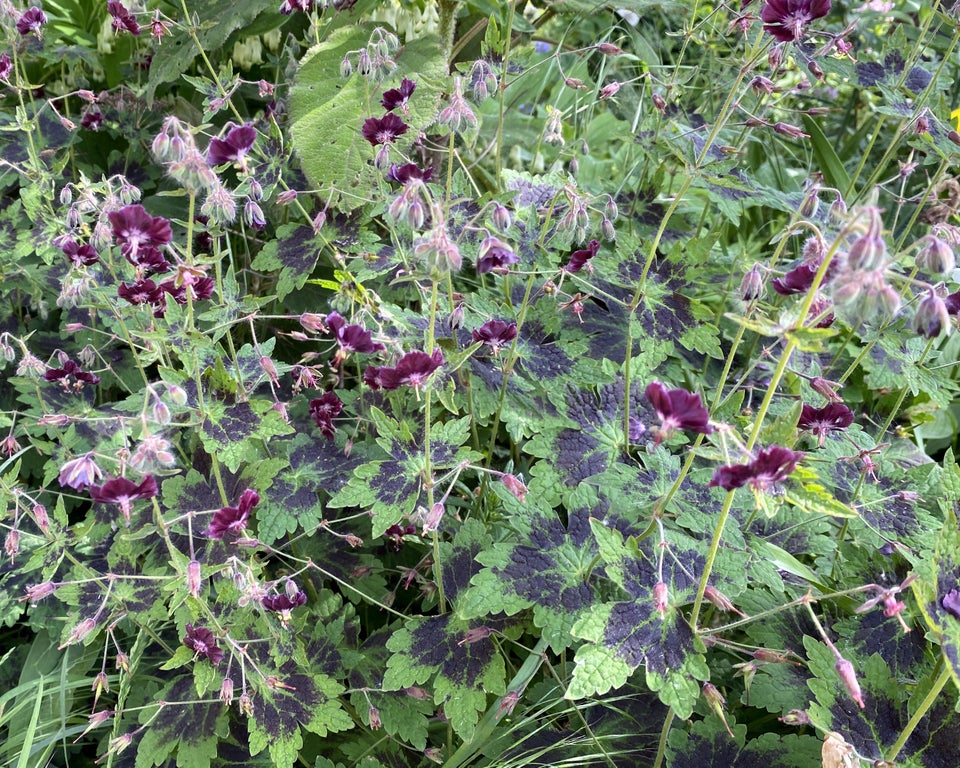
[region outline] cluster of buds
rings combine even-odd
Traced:
[[[394,72],[397,66],[396,61],[392,58],[400,46],[399,39],[396,35],[382,27],[375,27],[365,47],[347,53],[341,61],[340,68],[340,74],[344,77],[350,77],[354,72],[375,82],[381,82]]]

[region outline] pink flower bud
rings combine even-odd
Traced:
[[[96,628],[96,620],[92,618],[88,618],[83,620],[73,628],[66,642],[57,647],[61,650],[69,645],[82,641]]]
[[[597,45],[595,49],[606,55],[618,55],[624,53],[622,49],[612,43],[604,42]]]
[[[200,590],[202,582],[201,577],[201,567],[199,562],[194,559],[189,562],[187,568],[187,584],[188,592],[195,598],[199,597]]]
[[[734,606],[730,599],[714,587],[708,584],[705,589],[704,596],[709,602],[721,610],[727,612],[734,611]]]
[[[232,678],[225,678],[222,682],[219,697],[222,702],[227,706],[228,706],[232,703],[234,695],[234,683]]]
[[[500,478],[503,484],[522,504],[525,500],[528,489],[522,481],[514,475],[510,474],[505,474]]]
[[[666,106],[665,100],[661,95],[657,93],[653,93],[651,98],[655,108],[662,114],[665,114]]]
[[[12,528],[8,533],[5,539],[4,548],[6,555],[10,557],[11,563],[14,561],[15,557],[20,551],[20,536],[19,532],[16,528]]]
[[[599,94],[599,99],[603,100],[611,98],[618,93],[621,87],[621,82],[614,81],[609,83],[601,88]]]
[[[754,266],[745,274],[740,283],[739,292],[740,298],[745,302],[750,302],[755,301],[762,297],[763,293],[763,279],[759,264],[754,264]]]
[[[851,662],[839,656],[835,665],[835,669],[843,684],[852,699],[858,704],[861,709],[866,708],[859,684],[857,680],[854,668]]]
[[[466,645],[471,645],[484,639],[488,638],[491,633],[490,627],[485,626],[475,628],[471,628],[457,644],[461,646]]]
[[[26,595],[20,600],[29,600],[31,604],[35,604],[54,593],[58,586],[57,584],[49,581],[26,587]]]
[[[773,130],[779,134],[792,138],[807,138],[810,136],[804,133],[800,128],[783,122],[778,122],[773,125]]]
[[[289,189],[282,192],[277,196],[276,201],[277,205],[286,205],[296,200],[298,194],[296,190]]]
[[[655,608],[660,614],[662,619],[665,617],[665,613],[668,607],[669,593],[669,588],[667,584],[663,582],[658,582],[654,587],[653,592],[655,603]]]
[[[445,512],[445,508],[443,503],[438,502],[434,504],[426,515],[422,530],[423,535],[437,530],[443,517]]]
[[[368,712],[368,718],[370,729],[377,730],[382,727],[382,723],[379,711],[376,707],[370,706]]]

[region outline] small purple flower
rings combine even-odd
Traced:
[[[399,107],[402,111],[406,111],[407,101],[416,89],[416,83],[404,77],[399,88],[386,90],[383,94],[381,102],[383,108],[389,112]]]
[[[831,8],[831,0],[766,0],[760,16],[764,24],[764,29],[777,40],[783,42],[791,42],[799,40],[807,25],[813,20],[827,15]]]
[[[225,138],[212,138],[208,146],[207,155],[207,163],[211,166],[217,166],[229,163],[242,163],[244,159],[256,140],[257,132],[250,123],[239,126],[230,123]]]
[[[228,533],[235,539],[245,527],[251,510],[259,503],[259,495],[251,489],[247,489],[242,492],[237,507],[223,507],[215,513],[207,529],[207,537],[213,539],[221,539]]]
[[[407,535],[416,535],[416,528],[412,525],[402,526],[398,524],[394,524],[387,528],[384,535],[388,540],[388,545],[393,551],[398,552],[402,548],[403,542],[403,537]]]
[[[301,590],[297,590],[292,597],[286,594],[274,595],[266,595],[261,600],[261,604],[268,610],[283,613],[291,611],[293,608],[304,605],[307,599],[306,594]]]
[[[843,403],[830,403],[822,408],[815,408],[807,404],[803,405],[798,424],[799,429],[810,431],[818,437],[818,445],[823,447],[826,436],[831,432],[840,431],[850,426],[854,418],[854,412]]]
[[[61,486],[68,487],[78,490],[94,485],[102,476],[102,472],[94,460],[92,451],[68,461],[61,467],[58,477],[58,481]]]
[[[153,246],[146,246],[138,249],[135,253],[132,252],[126,255],[127,260],[136,267],[139,274],[146,276],[161,274],[170,270],[172,265],[163,255],[159,249]]]
[[[600,244],[598,240],[594,239],[587,244],[586,248],[574,251],[568,263],[564,269],[569,272],[579,272],[587,263],[587,262],[596,256],[599,250]]]
[[[709,484],[710,488],[716,486],[728,491],[750,484],[756,491],[769,491],[776,484],[784,481],[794,469],[804,454],[776,445],[758,451],[757,457],[747,464],[725,465],[716,469]]]
[[[39,7],[33,6],[23,13],[16,23],[16,27],[21,36],[25,36],[31,33],[35,33],[39,35],[42,27],[47,23],[47,17]]]
[[[299,10],[305,12],[309,12],[313,4],[313,0],[283,0],[279,8],[279,13],[283,15],[289,15],[295,10]]]
[[[384,344],[372,341],[372,332],[357,324],[347,324],[344,318],[337,312],[331,312],[326,318],[326,323],[333,332],[340,348],[336,357],[336,362],[340,362],[352,352],[363,353],[374,353],[385,349]]]
[[[121,247],[121,251],[128,259],[135,258],[141,247],[150,247],[157,248],[170,242],[172,238],[172,232],[169,221],[164,218],[151,216],[142,205],[135,204],[107,213],[114,235]]]
[[[478,328],[472,331],[472,338],[474,342],[481,342],[489,347],[493,354],[498,354],[502,348],[517,337],[517,322],[507,322],[496,319],[491,319]]]
[[[668,390],[661,382],[653,381],[646,387],[645,394],[662,422],[658,436],[662,439],[675,429],[692,431],[709,435],[715,430],[709,423],[709,413],[703,405],[699,394],[694,394],[680,388]]]
[[[100,378],[94,374],[82,370],[79,364],[72,360],[68,359],[63,363],[63,368],[50,369],[46,371],[42,377],[49,382],[60,381],[65,388],[69,388],[72,384],[74,388],[79,389],[85,384],[96,384],[100,382]]]
[[[371,366],[364,372],[363,377],[364,382],[373,389],[395,390],[404,385],[413,387],[417,389],[424,385],[428,377],[442,365],[444,361],[441,350],[437,347],[431,356],[421,351],[414,351],[404,354],[398,361],[395,367],[381,367]]]
[[[130,516],[132,501],[140,499],[147,499],[155,497],[159,491],[155,480],[152,475],[147,475],[141,483],[137,484],[124,477],[114,478],[105,482],[102,486],[90,485],[89,491],[93,501],[101,503],[118,503],[126,521],[130,522]]]
[[[509,266],[519,262],[519,258],[507,244],[493,236],[487,236],[482,242],[479,249],[476,264],[477,275],[492,272],[503,274],[509,271]]]
[[[812,286],[814,278],[819,268],[819,264],[813,264],[803,263],[786,273],[782,278],[776,278],[771,282],[776,292],[782,295],[788,295],[804,293]]]
[[[329,440],[333,439],[335,432],[335,428],[332,420],[341,413],[344,404],[334,392],[330,391],[318,398],[312,399],[309,403],[309,411],[311,416],[323,435]]]
[[[203,627],[195,627],[189,622],[186,626],[186,636],[183,640],[183,645],[194,651],[199,656],[204,657],[214,665],[219,664],[224,657],[224,651],[218,647],[216,639],[211,630]]]
[[[0,80],[7,80],[12,72],[13,70],[13,64],[11,59],[5,52],[0,55]]]
[[[95,131],[99,131],[104,121],[104,115],[98,108],[93,107],[84,111],[81,120],[81,126],[85,129]]]
[[[153,280],[145,279],[136,281],[136,282],[130,285],[124,282],[118,287],[118,296],[123,299],[134,305],[149,304],[155,304],[161,300],[163,293]]]
[[[403,120],[391,111],[380,118],[371,117],[365,120],[362,127],[362,136],[373,146],[382,145],[393,143],[400,136],[406,133],[410,127]]]
[[[60,249],[67,255],[74,267],[89,266],[98,263],[99,257],[95,248],[89,244],[81,244],[72,239],[67,239],[60,245]]]
[[[940,600],[940,604],[944,610],[956,619],[960,620],[960,588],[953,588],[944,594]]]
[[[392,164],[391,165],[385,177],[389,180],[404,185],[411,181],[428,182],[432,177],[433,171],[433,167],[422,169],[414,163],[406,163],[402,165]]]
[[[111,24],[113,29],[118,33],[127,31],[134,35],[140,35],[140,27],[132,13],[118,0],[109,0],[107,7],[108,12],[112,18]]]

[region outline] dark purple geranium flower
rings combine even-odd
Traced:
[[[518,263],[519,258],[507,244],[493,236],[487,236],[483,241],[478,251],[476,266],[477,275],[490,272],[503,273],[509,271],[509,265]]]
[[[118,32],[127,31],[134,35],[140,35],[140,28],[135,18],[125,6],[118,0],[110,0],[107,4],[107,9],[112,18],[111,24],[114,30]]]
[[[502,348],[517,337],[517,322],[508,322],[492,319],[473,331],[472,336],[474,342],[481,342],[488,346],[494,354],[498,354]]]
[[[230,124],[226,136],[222,138],[212,138],[208,146],[207,157],[208,165],[217,166],[228,163],[241,163],[255,142],[257,135],[256,131],[250,123],[239,126]]]
[[[294,608],[305,604],[307,599],[306,595],[302,590],[297,590],[292,597],[287,594],[273,595],[264,596],[261,600],[261,604],[268,610],[274,611],[279,613],[288,612]]]
[[[97,107],[92,107],[84,111],[81,120],[81,126],[85,129],[94,131],[98,131],[102,125],[104,120],[104,115]]]
[[[352,352],[365,353],[374,353],[385,349],[384,344],[372,341],[372,332],[357,324],[347,324],[344,318],[335,311],[326,316],[326,324],[332,331],[340,347],[334,363],[339,363]]]
[[[120,245],[122,253],[129,259],[135,260],[140,249],[146,247],[157,248],[170,242],[172,233],[169,221],[164,218],[151,216],[142,205],[134,204],[108,213],[108,218],[112,227],[114,237]]]
[[[783,482],[795,468],[797,464],[804,454],[779,446],[774,445],[759,451],[756,457],[749,464],[727,465],[719,467],[714,473],[709,486],[717,486],[729,491],[749,484],[757,491],[768,491],[777,483]]]
[[[118,503],[125,518],[129,523],[132,501],[140,499],[149,499],[157,495],[158,489],[155,479],[151,475],[147,475],[141,483],[137,484],[124,477],[120,477],[109,480],[100,486],[90,485],[89,491],[93,501],[103,503]]]
[[[766,0],[760,16],[764,24],[764,29],[777,40],[783,42],[790,42],[799,40],[807,25],[813,20],[827,15],[831,8],[831,0]]]
[[[781,278],[776,278],[772,283],[775,290],[782,295],[791,295],[805,292],[812,286],[813,280],[819,268],[819,265],[803,263],[788,272]]]
[[[38,7],[34,6],[25,11],[17,21],[16,26],[19,33],[23,36],[33,33],[39,33],[42,27],[47,22],[47,18],[43,11]]]
[[[956,292],[948,295],[944,298],[944,304],[949,314],[955,316],[960,315],[960,289]]]
[[[10,57],[5,52],[0,55],[0,80],[7,80],[12,72],[13,70],[13,63]]]
[[[955,618],[960,620],[960,588],[953,588],[942,596],[940,601],[942,608]]]
[[[405,184],[413,180],[424,182],[429,181],[432,177],[433,171],[432,167],[422,169],[414,163],[407,163],[402,165],[392,164],[391,165],[386,175],[387,179],[396,183]]]
[[[662,383],[653,381],[646,388],[644,393],[653,406],[661,422],[659,438],[665,437],[674,429],[694,431],[703,434],[710,434],[715,430],[709,423],[709,413],[703,405],[699,394],[694,394],[680,388],[668,390]]]
[[[137,281],[131,285],[127,285],[124,281],[118,288],[118,296],[134,305],[149,304],[155,304],[161,300],[163,292],[156,284],[153,280],[147,279]]]
[[[414,81],[404,78],[398,88],[386,90],[383,94],[381,103],[385,110],[390,111],[399,107],[405,110],[408,100],[417,87]]]
[[[61,381],[65,387],[69,387],[71,384],[78,389],[85,383],[96,384],[100,382],[99,376],[82,370],[79,364],[72,360],[67,359],[64,363],[62,368],[50,369],[44,373],[43,377],[47,382]]]
[[[237,507],[223,507],[215,513],[207,529],[207,537],[214,539],[221,539],[228,533],[235,539],[246,525],[250,512],[259,502],[259,495],[251,489],[247,489],[242,492]]]
[[[285,15],[289,15],[295,10],[300,10],[304,12],[309,12],[313,4],[313,0],[283,0],[279,8],[279,13]]]
[[[569,272],[578,272],[585,266],[588,261],[596,256],[599,250],[600,244],[598,240],[594,239],[587,244],[586,248],[574,251],[568,263],[564,269]]]
[[[309,409],[310,415],[320,429],[321,433],[330,440],[334,438],[335,428],[332,420],[341,413],[344,404],[334,392],[330,391],[318,398],[312,399],[309,403]]]
[[[394,551],[400,551],[403,544],[403,537],[406,535],[416,535],[416,528],[412,525],[402,526],[398,524],[394,524],[387,528],[384,534],[388,541],[388,546]]]
[[[362,127],[362,135],[373,146],[388,144],[393,142],[400,136],[407,132],[409,126],[399,117],[391,112],[380,118],[371,117],[365,120]]]
[[[799,429],[810,431],[818,437],[818,444],[822,447],[828,433],[845,429],[852,424],[854,417],[854,412],[843,403],[830,403],[822,408],[816,408],[807,404],[803,405],[798,425]]]
[[[61,249],[75,267],[90,266],[97,263],[99,259],[96,249],[91,244],[81,244],[72,239],[66,239],[60,246]]]
[[[216,639],[211,630],[203,627],[195,627],[189,622],[186,626],[186,636],[183,640],[183,645],[194,651],[199,656],[207,658],[212,664],[217,665],[224,657],[224,651],[217,646]]]
[[[381,367],[371,366],[364,372],[363,377],[364,382],[373,389],[395,390],[404,385],[416,388],[422,387],[427,378],[442,365],[444,361],[441,350],[437,347],[431,356],[421,351],[414,351],[404,354],[394,367]]]

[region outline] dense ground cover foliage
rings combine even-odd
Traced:
[[[5,558],[0,566],[0,763],[4,766],[312,766],[784,766],[953,768],[960,763],[960,553],[958,444],[960,134],[956,130],[959,18],[951,3],[778,0],[487,3],[483,0],[180,0],[48,0],[31,8],[0,0],[0,298],[0,490]]]

